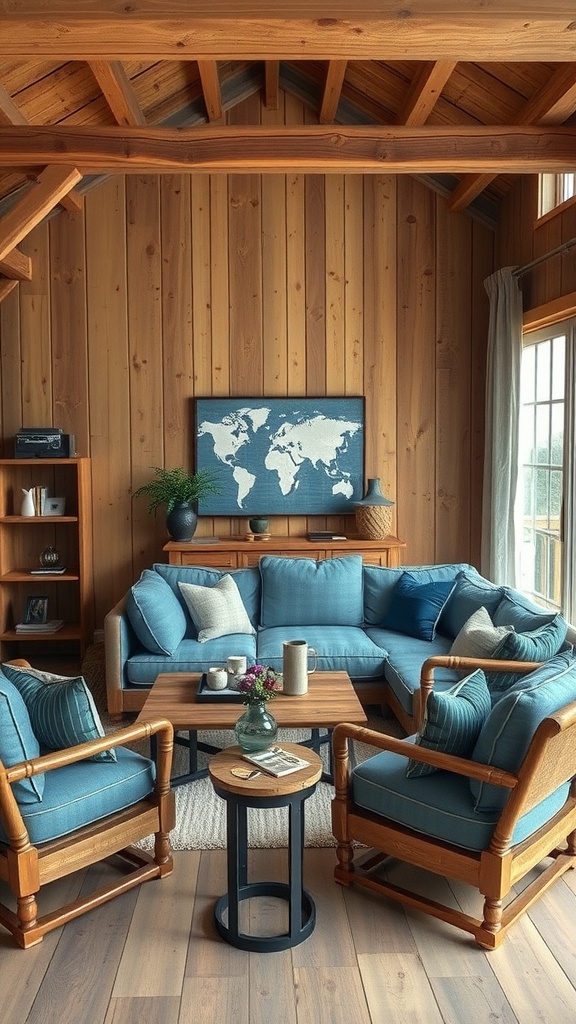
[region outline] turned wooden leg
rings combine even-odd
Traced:
[[[352,885],[353,865],[353,849],[350,841],[339,840],[336,850],[336,854],[338,863],[335,869],[335,880],[341,884],[347,886]]]
[[[38,907],[35,894],[17,897],[17,916],[23,933],[35,926],[37,922]]]
[[[502,913],[502,900],[486,897],[484,903],[484,916],[482,924],[482,930],[495,935],[501,929]]]
[[[173,869],[173,864],[168,832],[159,832],[155,833],[154,850],[154,861],[161,869],[161,877],[171,873]]]

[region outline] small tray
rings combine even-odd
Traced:
[[[207,703],[243,703],[243,694],[238,691],[227,688],[219,690],[211,690],[207,685],[207,678],[206,673],[203,673],[198,684],[196,696],[196,702]]]

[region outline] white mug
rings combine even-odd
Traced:
[[[287,695],[304,695],[308,689],[308,675],[317,670],[317,653],[315,649],[309,646],[305,640],[292,640],[283,643],[283,692]],[[314,659],[312,668],[308,667],[309,655]]]
[[[206,681],[209,689],[214,690],[219,690],[227,688],[228,684],[228,674],[225,668],[217,666],[213,666],[208,669]]]
[[[247,670],[247,658],[244,656],[229,656],[227,659],[227,670],[230,677],[234,677],[236,678],[244,675]]]

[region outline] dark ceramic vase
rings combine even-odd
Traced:
[[[267,518],[261,517],[254,517],[249,519],[249,527],[252,533],[257,534],[264,533],[268,531],[269,522]]]
[[[196,511],[190,503],[183,502],[175,505],[173,509],[166,515],[166,525],[171,539],[175,541],[185,542],[190,540],[193,536],[196,529],[198,517]]]

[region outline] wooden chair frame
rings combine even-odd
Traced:
[[[0,843],[0,878],[7,882],[16,899],[16,913],[0,902],[0,923],[9,930],[22,948],[27,948],[41,941],[45,934],[145,881],[170,874],[173,868],[168,834],[175,824],[175,804],[170,782],[173,747],[173,727],[167,720],[129,726],[106,736],[6,768],[0,761],[0,816],[9,841],[7,845]],[[157,775],[154,790],[148,797],[123,810],[110,815],[63,837],[34,846],[31,842],[11,786],[18,781],[82,760],[98,752],[148,739],[157,733]],[[95,892],[74,901],[44,916],[38,917],[37,896],[44,884],[118,854],[130,869]],[[153,856],[130,845],[152,833],[156,835]]]
[[[338,842],[335,881],[345,886],[357,884],[449,923],[472,934],[478,945],[494,950],[503,940],[509,928],[559,876],[576,864],[576,702],[547,717],[539,726],[517,775],[493,767],[419,747],[360,726],[345,724],[337,726],[333,735],[335,797],[332,803],[332,829]],[[349,743],[352,739],[475,779],[510,789],[510,797],[503,808],[488,847],[481,851],[470,851],[406,827],[353,804]],[[475,886],[485,899],[482,920],[391,883],[376,873],[385,859],[390,857]],[[512,848],[511,839],[517,820],[569,779],[573,779],[568,798],[556,815],[528,839]],[[433,683],[434,669],[443,666],[458,669],[488,668],[492,671],[529,672],[536,664],[438,657],[425,662],[422,671],[422,688],[419,707],[423,710]],[[526,888],[503,908],[503,901],[513,885],[547,857],[552,860]],[[370,848],[370,852],[353,850],[353,841]]]

